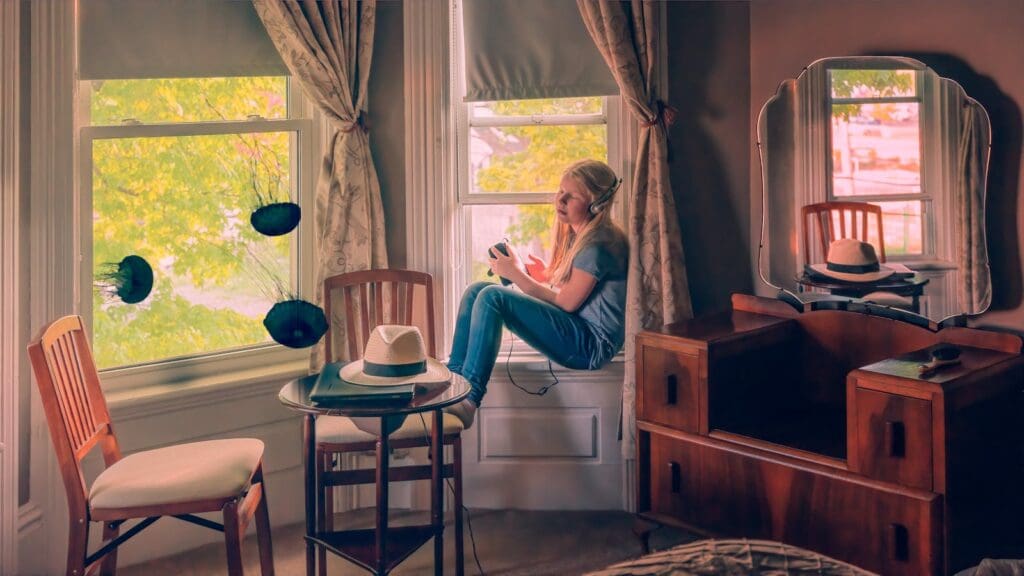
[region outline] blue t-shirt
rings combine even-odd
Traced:
[[[614,230],[605,228],[597,231],[585,247],[574,257],[572,266],[590,274],[596,278],[597,282],[588,298],[577,311],[578,315],[588,323],[594,333],[612,349],[612,354],[617,353],[623,345],[625,334],[626,283],[629,257],[628,248],[625,238]]]

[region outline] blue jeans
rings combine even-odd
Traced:
[[[571,369],[598,369],[617,352],[593,332],[588,323],[575,314],[569,313],[556,306],[500,285],[487,282],[477,282],[468,287],[461,298],[448,368],[467,379],[472,388],[468,398],[479,406],[499,353],[503,325],[518,337],[554,362]]]

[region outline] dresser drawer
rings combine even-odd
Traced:
[[[660,424],[686,432],[697,433],[699,425],[699,356],[642,344],[638,351],[638,419]]]
[[[650,484],[650,511],[660,515],[666,515],[679,519],[696,520],[692,515],[697,501],[700,497],[698,482],[699,478],[699,464],[698,453],[693,445],[653,433],[650,436],[650,459],[647,474]]]
[[[857,460],[860,473],[874,479],[926,490],[933,490],[932,406],[929,400],[908,397],[872,390],[857,388],[856,393],[856,408]]]
[[[702,437],[674,438],[651,432],[641,440],[649,441],[648,459],[643,459],[650,489],[649,511],[657,518],[668,517],[715,534],[780,541],[819,552],[887,576],[929,576],[943,573],[942,522],[942,495],[865,480],[858,475],[764,452],[737,444]]]

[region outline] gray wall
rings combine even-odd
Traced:
[[[402,268],[406,265],[406,254],[404,140],[403,15],[402,2],[379,2],[378,6],[373,58],[368,97],[371,154],[378,171],[387,226],[387,244],[390,267]]]
[[[735,292],[749,293],[753,288],[750,251],[751,236],[749,183],[750,179],[748,109],[750,105],[748,79],[750,74],[749,3],[745,1],[694,1],[690,2],[670,2],[667,7],[668,102],[681,111],[669,134],[672,154],[670,174],[678,209],[691,296],[695,313],[699,315],[729,307],[729,296]]]
[[[943,76],[956,80],[987,109],[992,122],[993,144],[989,175],[987,228],[993,284],[993,309],[979,318],[976,324],[1024,331],[1024,306],[1022,302],[1020,213],[1022,106],[1024,102],[1024,38],[1024,3],[1020,0],[924,0],[823,2],[814,0],[754,0],[750,7],[750,91],[748,141],[753,144],[757,113],[762,103],[774,94],[780,81],[797,76],[806,65],[822,57],[876,54],[910,56],[925,62]],[[760,182],[756,152],[750,144],[750,168],[751,222],[760,218]],[[751,238],[751,248],[755,248],[756,236]]]

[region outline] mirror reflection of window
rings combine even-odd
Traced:
[[[890,256],[924,255],[928,252],[925,244],[926,204],[932,200],[927,191],[922,189],[921,98],[917,72],[906,69],[830,69],[828,73],[829,93],[830,191],[829,200],[864,201],[882,207],[885,251]]]

